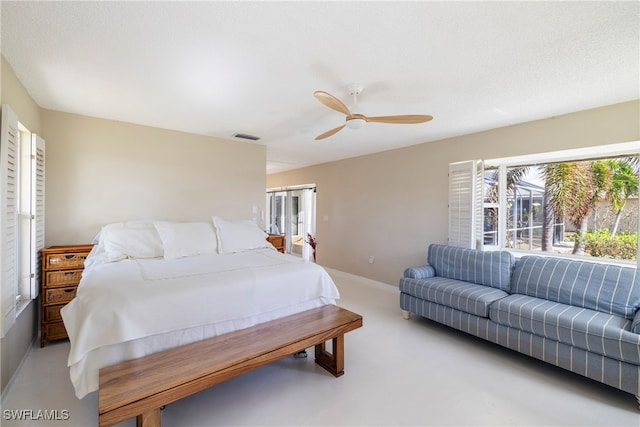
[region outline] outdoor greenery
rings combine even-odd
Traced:
[[[638,195],[639,181],[636,169],[637,160],[627,159],[609,159],[544,165],[543,170],[545,181],[545,199],[551,209],[545,209],[545,214],[550,214],[568,221],[576,228],[576,236],[573,250],[573,254],[584,254],[586,250],[590,255],[629,259],[628,251],[632,250],[634,259],[637,251],[637,234],[617,234],[620,217],[628,199]],[[602,199],[608,201],[617,216],[610,233],[607,229],[609,239],[604,239],[603,230],[597,230],[591,233],[587,231],[588,219]]]
[[[621,158],[544,164],[539,166],[520,166],[507,169],[506,184],[506,192],[515,198],[521,181],[526,181],[531,169],[535,168],[544,181],[544,193],[541,204],[536,205],[530,201],[526,207],[520,208],[517,227],[521,226],[519,222],[528,223],[529,215],[538,215],[538,209],[542,210],[542,220],[538,219],[542,229],[540,245],[542,251],[554,251],[554,233],[558,230],[556,226],[560,224],[576,231],[567,235],[565,241],[573,242],[572,254],[621,259],[635,259],[638,251],[637,246],[638,233],[634,230],[619,230],[623,213],[629,199],[639,197],[640,183],[638,176],[640,165],[638,157]],[[491,203],[498,203],[498,171],[494,172],[485,198]],[[498,212],[496,208],[486,208],[485,213],[485,229],[495,229]],[[609,206],[604,216],[600,213],[596,224],[596,213],[604,205]],[[509,234],[506,240],[511,243],[516,241],[514,234]],[[515,227],[509,233],[517,233]]]
[[[637,243],[638,233],[636,232],[630,234],[623,232],[612,235],[607,228],[585,233],[584,240],[586,251],[589,255],[596,257],[631,260],[635,260],[637,252]]]

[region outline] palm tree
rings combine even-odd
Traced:
[[[543,197],[543,221],[542,228],[541,247],[541,251],[546,252],[552,252],[553,246],[556,219],[560,220],[562,218],[556,218],[553,207],[549,199],[546,183],[545,184],[545,193]],[[541,167],[543,174],[545,167]]]
[[[608,167],[612,170],[612,179],[610,188],[607,196],[613,207],[615,215],[615,220],[611,232],[611,237],[615,236],[617,232],[624,207],[631,196],[637,195],[640,185],[638,176],[629,159],[609,159],[607,162]],[[637,166],[637,156],[634,164]]]
[[[586,161],[580,162],[549,164],[544,168],[545,188],[545,198],[557,216],[565,218],[576,227],[576,237],[573,250],[573,254],[584,254],[584,241],[583,236],[587,229],[587,222],[588,216],[595,208],[598,202],[603,196],[611,180],[612,173],[605,161]]]
[[[553,239],[552,235],[553,231],[553,223],[561,221],[567,208],[567,201],[570,197],[571,192],[570,188],[575,186],[574,180],[575,174],[570,163],[561,163],[557,164],[549,164],[542,167],[542,172],[545,182],[545,187],[543,211],[543,236],[542,251],[551,251]]]

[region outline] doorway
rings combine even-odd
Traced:
[[[315,227],[316,217],[315,213],[316,193],[315,185],[306,185],[302,187],[290,187],[275,189],[268,189],[266,194],[267,230],[270,234],[285,235],[285,253],[299,256],[306,260],[312,259],[313,255],[311,247],[307,242],[309,234],[315,238]]]

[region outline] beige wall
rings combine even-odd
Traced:
[[[30,131],[39,134],[41,131],[40,114],[40,108],[35,102],[18,79],[13,70],[4,57],[1,57],[1,85],[2,103],[10,105],[14,112],[16,112],[20,122]]]
[[[42,109],[42,127],[46,141],[46,246],[90,242],[103,224],[134,219],[209,220],[213,214],[226,218],[251,219],[253,217],[259,218],[259,211],[264,210],[266,150],[264,146],[225,140]],[[258,215],[252,215],[252,207],[256,206]]]
[[[1,102],[10,105],[24,125],[31,131],[42,135],[46,142],[46,197],[45,204],[46,226],[45,245],[51,245],[89,242],[105,223],[133,219],[152,218],[174,220],[210,220],[212,213],[227,218],[257,219],[265,203],[265,186],[266,148],[260,145],[222,140],[214,138],[40,109],[22,85],[6,60],[2,56],[0,86]],[[0,342],[0,391],[4,393],[7,385],[38,333],[39,304],[34,300],[19,316],[16,323]],[[252,213],[252,206],[257,206],[258,215]]]
[[[315,166],[267,176],[267,188],[310,183],[317,184],[317,260],[322,265],[395,285],[406,267],[424,262],[428,243],[447,243],[447,169],[450,162],[474,159],[487,159],[631,141],[640,140],[640,102],[635,101],[493,130]],[[375,257],[374,265],[367,262],[370,255]]]

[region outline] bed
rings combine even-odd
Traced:
[[[266,240],[266,233],[249,221],[228,221],[215,217],[211,222],[180,223],[163,221],[141,221],[111,224],[102,228],[95,245],[85,262],[85,268],[76,296],[61,312],[71,343],[68,364],[76,395],[80,399],[98,389],[98,373],[100,368],[244,328],[336,302],[340,294],[328,273],[321,267],[298,257],[279,253]]]

